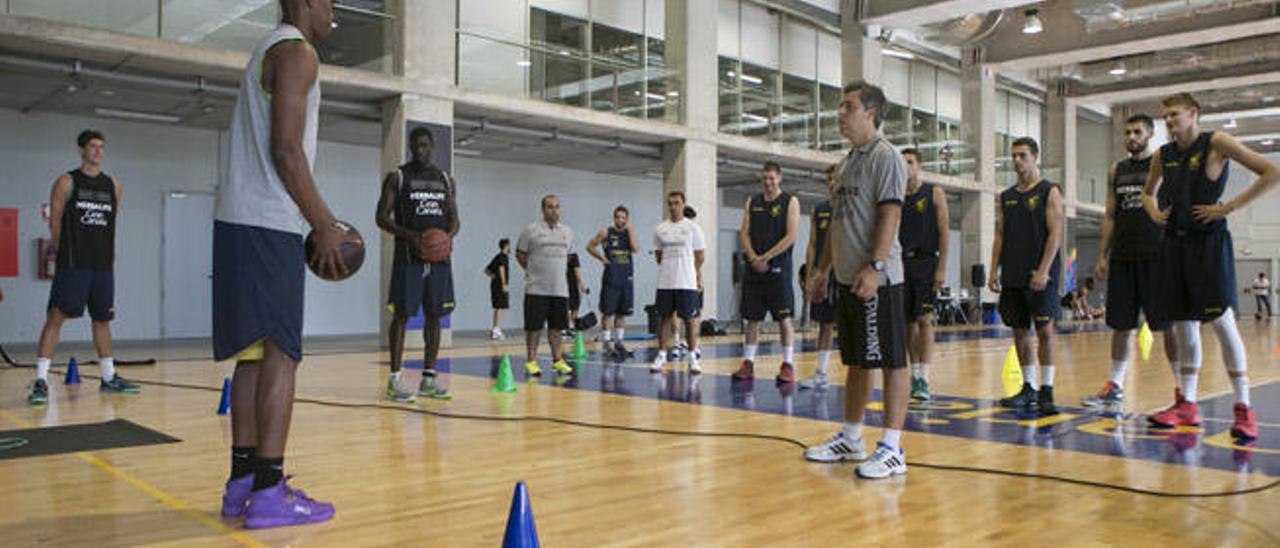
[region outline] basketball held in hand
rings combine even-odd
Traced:
[[[443,230],[432,228],[424,231],[420,234],[417,240],[418,253],[423,260],[428,263],[438,263],[446,261],[452,252],[450,236]]]
[[[340,246],[340,253],[341,259],[346,268],[345,276],[341,273],[331,276],[316,269],[311,263],[315,252],[314,237],[314,229],[309,233],[305,241],[305,251],[307,263],[313,274],[322,279],[329,281],[340,281],[350,278],[360,269],[365,257],[365,248],[362,236],[352,225],[338,220],[336,224],[343,232],[343,240]]]

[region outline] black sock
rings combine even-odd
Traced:
[[[256,457],[256,447],[249,447],[233,446],[231,449],[231,465],[230,480],[235,480],[254,473],[254,461]]]
[[[257,491],[266,488],[273,487],[282,481],[283,477],[283,457],[275,458],[264,458],[260,457],[255,460],[254,472],[255,474],[253,490]]]

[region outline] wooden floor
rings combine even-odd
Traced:
[[[132,379],[204,386],[200,389],[146,385],[139,396],[100,396],[92,379],[69,390],[56,375],[49,406],[31,409],[24,400],[32,369],[0,370],[0,430],[124,418],[184,440],[179,443],[0,461],[0,544],[7,546],[211,546],[234,545],[383,546],[494,546],[500,544],[514,483],[526,480],[543,546],[1097,546],[1280,546],[1280,490],[1216,498],[1165,498],[1047,480],[932,469],[917,464],[976,466],[1178,493],[1242,489],[1274,482],[1280,453],[1280,424],[1267,424],[1257,446],[1233,448],[1247,459],[1238,471],[1196,464],[1196,451],[1217,451],[1210,437],[1230,425],[1208,422],[1186,461],[1080,451],[1055,445],[1056,430],[1027,445],[999,438],[984,426],[968,432],[906,433],[908,476],[879,482],[852,479],[853,466],[805,463],[798,448],[778,441],[678,436],[594,429],[541,422],[491,422],[433,417],[396,408],[351,408],[297,403],[286,468],[310,495],[336,504],[337,519],[322,525],[250,532],[217,515],[228,463],[229,419],[215,415],[219,388],[232,367],[203,360],[121,368]],[[681,430],[770,434],[816,443],[838,427],[839,406],[828,421],[734,407],[704,393],[701,405],[655,399],[646,385],[633,386],[630,395],[522,383],[518,395],[494,395],[485,376],[453,373],[454,401],[415,404],[412,408],[507,416],[538,415],[609,424]],[[981,402],[1000,396],[999,373],[1009,339],[986,338],[938,343],[931,375],[937,394]],[[386,378],[385,355],[356,353],[310,356],[302,366],[299,399],[375,405]],[[1070,406],[1102,384],[1110,368],[1108,333],[1086,332],[1059,337],[1058,405]],[[1171,390],[1167,366],[1156,358],[1129,372],[1128,411],[1143,413],[1168,405]],[[1280,382],[1280,327],[1244,324],[1254,387]],[[1206,329],[1201,400],[1230,392],[1213,335]],[[733,370],[739,361],[728,351],[705,362],[709,387]],[[520,350],[514,343],[452,351],[454,360]],[[1254,405],[1275,418],[1280,402],[1256,389]],[[811,373],[815,355],[807,352],[797,359],[800,374]],[[772,377],[777,360],[761,357],[758,375]],[[708,342],[734,348],[734,337]],[[879,436],[870,428],[868,446]],[[1147,435],[1125,431],[1115,437]]]

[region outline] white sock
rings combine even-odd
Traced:
[[[783,346],[783,352],[784,362],[789,363],[793,363],[794,350],[794,346]]]
[[[43,380],[47,381],[52,359],[46,358],[37,358],[37,378]]]
[[[1051,365],[1041,365],[1042,377],[1040,380],[1040,387],[1052,387],[1055,374],[1055,367]]]
[[[819,350],[818,356],[816,372],[820,374],[826,374],[829,362],[831,350]]]
[[[610,331],[606,329],[602,331],[602,340],[604,343],[608,343],[611,341],[612,335]]]
[[[401,380],[401,371],[397,371],[390,373],[390,380],[397,383]]]
[[[666,365],[667,361],[667,350],[659,350],[655,358],[653,363],[658,366]]]
[[[1184,399],[1193,403],[1197,402],[1198,370],[1190,374],[1182,374],[1182,391]]]
[[[1128,364],[1127,360],[1113,360],[1111,371],[1110,381],[1118,387],[1123,387],[1123,380]]]
[[[614,330],[615,334],[615,339],[620,342],[624,339],[624,328],[619,327]]]
[[[928,378],[930,364],[926,362],[922,362],[918,364],[919,368],[919,373],[918,377],[922,380],[927,380]]]
[[[1038,389],[1039,385],[1037,381],[1038,367],[1034,365],[1025,365],[1021,367],[1024,382],[1028,384],[1034,389]]]
[[[1247,376],[1240,376],[1238,377],[1231,377],[1231,381],[1237,404],[1238,403],[1242,403],[1247,406],[1251,406],[1250,397],[1250,391]]]
[[[913,380],[920,378],[920,364],[914,362],[910,364],[911,376]]]
[[[687,358],[690,365],[693,366],[698,364],[698,349],[694,348],[690,348]]]
[[[99,361],[102,380],[109,381],[115,377],[114,359],[111,357],[99,358]]]
[[[681,341],[680,330],[676,329],[673,335],[673,344],[678,346],[679,345]]]
[[[863,423],[859,422],[854,423],[852,422],[846,422],[843,427],[841,432],[846,439],[856,441],[860,441],[862,432]]]
[[[744,359],[750,361],[754,361],[757,353],[757,344],[744,344]]]
[[[882,433],[881,443],[893,449],[898,450],[900,446],[901,429],[893,429],[885,428]]]

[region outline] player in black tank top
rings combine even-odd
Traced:
[[[794,382],[793,355],[793,329],[794,289],[791,282],[792,269],[791,254],[798,227],[800,212],[799,199],[781,189],[782,175],[780,165],[767,161],[762,170],[763,192],[750,197],[744,205],[743,223],[739,236],[748,263],[742,286],[741,312],[747,323],[745,331],[744,360],[734,377],[742,380],[754,378],[754,361],[761,322],[768,311],[780,325],[783,359],[777,379],[785,383]]]
[[[587,252],[604,266],[600,297],[602,351],[607,355],[626,358],[630,353],[623,343],[625,319],[633,312],[634,298],[632,257],[638,250],[637,239],[626,207],[619,205],[613,211],[613,221],[611,225],[598,232],[586,246]]]
[[[945,194],[941,188],[923,182],[920,177],[922,170],[919,152],[915,149],[905,149],[901,153],[908,170],[908,182],[903,204],[899,232],[899,242],[902,248],[904,270],[908,349],[912,373],[911,398],[923,401],[931,399],[928,383],[934,337],[933,323],[937,294],[945,280],[946,253],[949,236],[949,214]]]
[[[449,260],[425,265],[415,243],[424,231],[433,228],[445,231],[452,240],[460,229],[454,181],[446,172],[433,164],[434,139],[430,130],[423,125],[412,130],[409,139],[412,160],[385,176],[376,216],[378,227],[395,236],[396,241],[391,284],[388,300],[394,314],[389,330],[391,361],[391,373],[386,390],[386,398],[406,403],[414,400],[414,391],[402,388],[400,382],[406,324],[421,306],[424,311],[424,371],[417,395],[449,400],[448,390],[436,385],[435,365],[440,343],[441,318],[451,313],[454,306],[451,267]]]
[[[86,130],[77,137],[81,158],[81,166],[60,176],[53,185],[49,226],[57,255],[56,266],[37,352],[37,379],[27,400],[30,405],[44,405],[48,400],[48,373],[63,323],[68,319],[80,317],[87,308],[92,319],[92,336],[102,370],[100,391],[136,393],[140,388],[115,373],[109,322],[114,318],[114,235],[122,187],[116,179],[100,171],[105,152],[105,139],[98,131]]]
[[[1166,319],[1173,320],[1183,377],[1181,390],[1175,393],[1175,405],[1148,418],[1159,426],[1197,425],[1200,421],[1196,404],[1200,350],[1198,334],[1200,323],[1210,323],[1218,339],[1236,399],[1232,432],[1236,438],[1253,439],[1257,434],[1256,418],[1250,403],[1245,351],[1232,309],[1236,304],[1233,246],[1225,217],[1280,183],[1280,167],[1224,132],[1201,132],[1199,125],[1200,105],[1186,93],[1165,98],[1162,113],[1171,140],[1155,154],[1143,195],[1144,207],[1156,223],[1165,223],[1166,229],[1160,260],[1161,286],[1156,289]],[[1253,184],[1225,204],[1220,202],[1232,159],[1259,176]],[[1156,196],[1169,196],[1169,208],[1161,210]]]
[[[1005,324],[1012,328],[1025,382],[1018,395],[1001,400],[1001,405],[1008,407],[1037,407],[1042,415],[1057,415],[1052,388],[1054,376],[1054,320],[1057,314],[1059,255],[1064,225],[1062,194],[1058,186],[1042,178],[1038,165],[1039,148],[1034,139],[1024,137],[1015,140],[1010,148],[1018,183],[1001,193],[997,205],[997,223],[988,287],[1000,294],[999,311]]]

